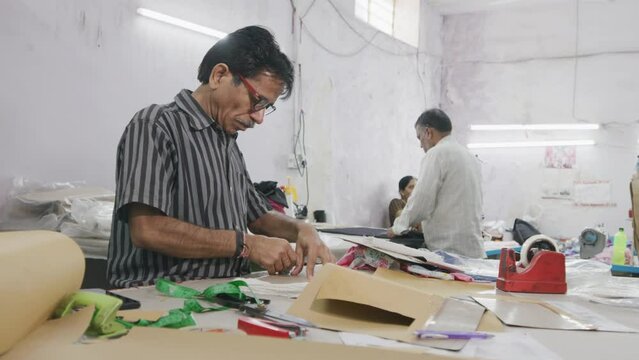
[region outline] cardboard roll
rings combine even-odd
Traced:
[[[526,267],[528,266],[537,252],[544,250],[549,251],[558,252],[558,247],[556,241],[549,237],[545,235],[541,234],[537,234],[530,237],[523,243],[520,254],[520,262],[521,266]]]

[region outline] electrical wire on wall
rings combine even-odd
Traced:
[[[309,13],[315,4],[316,0],[313,0],[299,19],[300,29],[300,43],[302,31],[318,46],[325,51],[333,56],[346,58],[356,56],[370,46],[386,54],[393,56],[406,57],[415,56],[415,65],[418,78],[420,82],[420,87],[424,97],[424,103],[428,104],[424,80],[420,70],[420,64],[419,60],[421,55],[434,58],[441,62],[442,56],[423,51],[396,52],[382,47],[374,43],[374,39],[381,33],[378,29],[368,38],[355,28],[342,13],[332,0],[327,0],[327,2],[332,8],[337,15],[348,28],[351,32],[364,41],[362,45],[353,50],[345,52],[340,52],[333,50],[321,42],[306,25],[303,20]],[[290,1],[294,13],[297,13],[296,8],[293,0]]]
[[[298,173],[299,173],[301,177],[305,178],[306,188],[306,197],[304,206],[307,207],[309,202],[310,197],[309,180],[309,172],[307,160],[306,149],[305,136],[306,128],[304,115],[304,111],[305,110],[301,109],[299,115],[299,125],[295,140],[294,151]],[[297,160],[301,157],[298,155],[302,155],[301,158],[304,159],[300,162]],[[301,145],[301,152],[298,152],[300,148]]]
[[[299,115],[299,121],[293,147],[293,151],[296,163],[296,167],[300,177],[305,178],[306,186],[306,197],[304,207],[307,207],[310,199],[309,178],[308,164],[307,160],[305,136],[306,128],[303,106],[300,106]],[[298,76],[300,85],[298,93],[300,104],[302,104],[303,97],[303,93],[301,84],[302,80],[302,68],[301,64],[298,64]]]

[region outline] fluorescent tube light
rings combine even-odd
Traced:
[[[599,124],[585,123],[568,123],[564,124],[494,124],[496,125],[488,124],[480,124],[470,125],[470,129],[476,131],[489,131],[512,130],[597,130],[600,126]]]
[[[557,140],[553,141],[527,141],[505,142],[494,142],[474,143],[470,143],[466,146],[471,149],[488,148],[501,148],[524,147],[541,147],[564,146],[582,146],[595,145],[595,140]]]
[[[208,27],[203,26],[193,23],[177,18],[154,11],[144,8],[138,8],[137,13],[142,16],[166,23],[186,29],[206,35],[219,39],[223,39],[228,34]]]

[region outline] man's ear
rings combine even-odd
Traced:
[[[222,63],[217,63],[211,71],[209,79],[209,85],[213,90],[219,87],[226,77],[232,77],[230,70],[226,64]]]

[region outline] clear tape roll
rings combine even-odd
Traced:
[[[520,254],[520,263],[523,267],[527,267],[529,265],[537,250],[545,250],[557,252],[558,248],[557,244],[555,240],[545,235],[541,234],[537,234],[530,237],[523,243]]]

